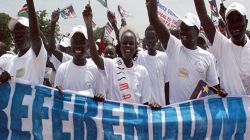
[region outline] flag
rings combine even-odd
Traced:
[[[210,91],[208,84],[202,80],[200,80],[197,85],[191,97],[189,98],[192,99],[196,99],[212,95],[215,93],[211,90]]]
[[[61,16],[65,19],[69,19],[77,17],[73,7],[74,6],[70,5],[62,9],[60,13],[61,13]]]
[[[111,34],[113,30],[113,28],[109,22],[108,21],[104,28],[104,38],[107,40],[111,43],[113,43],[114,39],[111,35]]]
[[[118,11],[120,15],[122,18],[125,17],[131,17],[134,16],[122,7],[119,5],[118,6]]]
[[[24,4],[22,8],[18,11],[18,17],[27,17],[28,19],[28,8],[27,4]]]
[[[110,35],[113,30],[113,28],[109,22],[107,22],[107,24],[105,26],[105,33],[109,34]]]
[[[98,0],[103,6],[107,8],[107,0]]]
[[[219,14],[216,2],[216,0],[209,0],[210,7],[211,11],[211,16],[218,17],[219,17]]]
[[[214,24],[215,28],[218,28],[219,22],[219,14],[216,2],[216,0],[209,0],[210,7],[211,13],[211,19]]]

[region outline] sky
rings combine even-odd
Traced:
[[[115,12],[117,19],[118,23],[118,27],[120,27],[120,17],[117,8],[118,4],[131,13],[134,16],[131,18],[127,18],[127,24],[132,25],[139,34],[140,38],[144,38],[144,30],[149,24],[147,13],[146,6],[145,4],[146,0],[108,0],[108,9],[111,11]],[[77,17],[73,19],[68,19],[66,20],[60,17],[59,22],[61,33],[63,34],[67,32],[70,32],[73,27],[81,24],[84,25],[84,22],[81,14],[85,6],[89,1],[89,0],[34,0],[36,10],[45,10],[49,13],[48,18],[50,18],[52,11],[58,8],[62,9],[63,8],[72,4],[75,10]],[[159,0],[163,5],[169,8],[177,14],[180,18],[184,16],[186,12],[196,13],[193,0]],[[106,16],[107,8],[103,7],[97,0],[90,0],[91,5],[93,12],[93,19],[97,26],[104,26],[108,21]],[[24,0],[0,0],[0,11],[8,14],[13,17],[16,17],[18,10],[27,2]],[[231,3],[236,1],[246,6],[248,19],[250,15],[250,6],[248,0],[227,0],[223,3],[227,8]],[[210,10],[208,0],[205,0],[208,12],[210,14]],[[222,0],[216,0],[218,7]],[[248,29],[250,29],[250,25],[248,23]]]

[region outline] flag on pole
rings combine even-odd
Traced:
[[[108,21],[104,28],[104,37],[105,39],[111,41],[109,42],[113,43],[114,39],[111,35],[111,34],[113,30],[113,28],[109,22]]]
[[[218,17],[219,17],[219,14],[216,2],[216,0],[209,0],[210,7],[211,11],[211,16]]]
[[[211,20],[213,21],[215,28],[218,28],[219,22],[219,14],[216,2],[216,0],[209,0],[210,7],[211,13]]]
[[[197,85],[190,99],[196,99],[212,95],[214,95],[214,93],[211,89],[210,91],[208,84],[202,80],[200,80]]]
[[[65,19],[69,19],[77,17],[77,16],[72,5],[70,5],[62,9],[60,13],[61,13],[61,16]]]
[[[24,4],[22,8],[18,11],[18,17],[27,17],[28,19],[28,9],[27,4]]]
[[[109,22],[107,22],[107,24],[105,26],[105,35],[107,33],[109,36],[113,30],[113,28]]]
[[[118,5],[118,11],[120,15],[122,18],[127,17],[132,17],[133,15],[126,10],[120,5]]]
[[[107,8],[107,0],[98,0],[103,6]]]

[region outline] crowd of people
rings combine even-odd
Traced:
[[[44,85],[57,88],[63,96],[63,90],[88,91],[92,93],[96,101],[111,100],[148,105],[154,109],[158,109],[166,105],[189,100],[199,81],[202,80],[206,82],[214,93],[222,97],[228,96],[250,95],[250,44],[249,39],[246,35],[248,20],[244,6],[235,2],[226,8],[224,6],[220,12],[221,16],[218,30],[214,25],[206,10],[204,0],[194,0],[195,5],[198,16],[192,13],[187,13],[178,23],[175,31],[168,29],[159,19],[157,13],[157,0],[146,0],[146,5],[150,24],[145,30],[145,37],[142,44],[140,44],[137,32],[123,20],[121,27],[118,28],[115,14],[109,11],[107,13],[107,17],[115,32],[117,43],[112,43],[104,38],[104,34],[99,40],[94,40],[92,23],[93,13],[90,5],[88,3],[82,13],[83,19],[83,24],[72,28],[72,32],[66,36],[57,44],[55,38],[55,31],[56,25],[59,19],[60,9],[56,10],[52,13],[49,37],[46,38],[40,30],[36,14],[33,0],[27,0],[29,18],[19,17],[16,19],[11,19],[8,26],[14,41],[15,47],[18,53],[16,55],[0,50],[0,67],[1,71],[0,80],[1,85],[11,79],[35,85]],[[4,43],[0,42],[0,49],[4,47]]]

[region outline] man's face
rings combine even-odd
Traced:
[[[229,35],[231,38],[233,42],[238,42],[243,40],[244,42],[245,32],[246,34],[247,21],[244,16],[243,16],[239,13],[236,11],[234,11],[230,13],[229,14],[226,19],[226,25]]]
[[[72,54],[73,56],[74,57],[78,59],[79,59],[83,58],[86,53],[87,44],[87,40],[86,39],[82,33],[75,33],[72,38],[71,41]]]
[[[115,47],[110,45],[108,45],[105,49],[104,57],[113,59],[117,56]]]
[[[11,34],[14,40],[15,46],[17,49],[18,50],[26,49],[28,46],[29,48],[29,44],[26,43],[29,43],[29,32],[28,28],[24,26],[19,23],[17,23],[13,31],[11,31]]]
[[[182,21],[180,28],[180,38],[183,45],[188,48],[193,46],[197,39],[198,35],[198,33],[195,26],[188,26],[183,22]]]
[[[156,32],[152,30],[148,30],[150,31],[146,31],[145,38],[146,38],[145,42],[146,40],[146,46],[148,50],[156,50],[156,45],[157,41]]]

